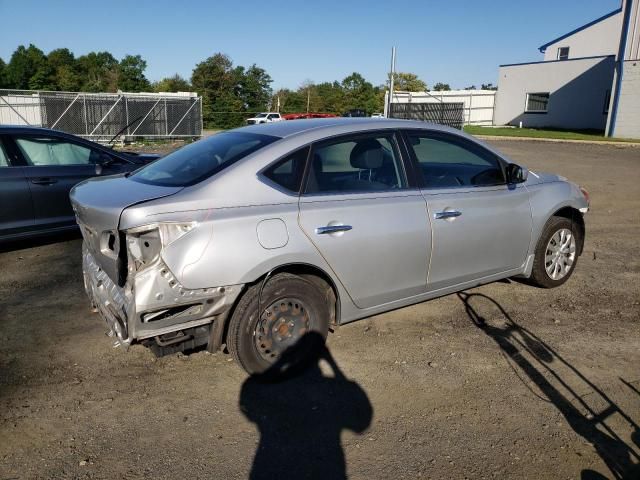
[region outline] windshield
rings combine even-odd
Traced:
[[[266,135],[237,132],[227,132],[218,134],[186,146],[144,167],[133,174],[130,178],[138,182],[161,186],[187,186],[195,184],[213,175],[239,160],[275,141],[280,138]]]
[[[267,116],[269,114],[265,113],[260,113],[254,116],[256,117],[253,118],[263,118]]]

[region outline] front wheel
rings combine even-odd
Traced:
[[[572,274],[577,263],[579,249],[583,240],[578,225],[567,218],[561,217],[552,217],[545,226],[536,248],[533,269],[531,278],[536,285],[545,288],[551,288],[559,286],[566,282]]]
[[[227,347],[235,360],[249,374],[261,374],[276,364],[286,352],[291,352],[300,341],[311,334],[324,340],[328,333],[330,314],[328,305],[322,291],[315,285],[307,280],[296,275],[281,273],[268,280],[261,293],[262,281],[247,290],[239,301],[230,320],[227,338]],[[308,351],[295,361],[300,364],[306,363],[315,352]],[[289,364],[286,368],[291,369],[297,366]]]

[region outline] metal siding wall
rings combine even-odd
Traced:
[[[624,62],[624,72],[620,88],[619,101],[615,130],[614,134],[616,137],[629,138],[640,138],[640,60],[632,60]]]
[[[593,56],[616,55],[618,48],[622,23],[622,11],[570,36],[563,39],[547,47],[544,56],[544,61],[557,60],[557,49],[560,47],[570,47],[569,58],[572,59],[583,57]]]
[[[627,61],[632,60],[640,60],[640,0],[634,0],[631,11],[627,34],[627,42],[624,59]]]
[[[597,58],[507,66],[501,67],[499,71],[499,87],[496,102],[495,125],[518,125],[521,120],[524,127],[548,127],[572,129],[593,129],[604,130],[606,123],[606,116],[604,106],[606,91],[611,89],[614,69],[614,57]],[[549,92],[550,97],[547,114],[525,113],[526,93]]]

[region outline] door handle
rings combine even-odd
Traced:
[[[453,210],[449,211],[446,211],[438,212],[434,214],[435,219],[450,219],[458,217],[462,215],[462,212]]]
[[[348,231],[352,229],[352,226],[348,225],[328,225],[330,226],[317,227],[315,230],[317,234],[329,234]]]
[[[32,184],[43,185],[48,185],[52,184],[57,183],[57,180],[52,178],[45,177],[41,178],[37,178],[31,179]]]

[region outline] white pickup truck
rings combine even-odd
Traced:
[[[251,118],[247,119],[246,122],[249,125],[256,124],[269,123],[273,122],[282,121],[283,119],[280,113],[268,112],[263,112],[265,113],[260,113]]]

